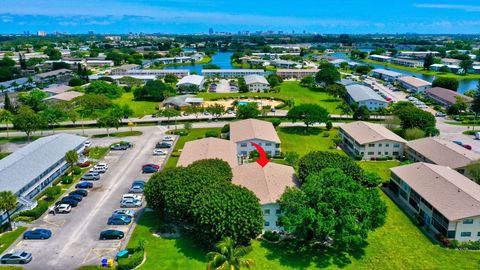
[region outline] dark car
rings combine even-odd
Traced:
[[[144,167],[143,169],[142,167],[142,172],[145,173],[153,173],[158,172],[158,169],[153,167]]]
[[[84,174],[81,178],[83,180],[99,180],[100,178],[100,174],[95,172],[92,172]]]
[[[151,167],[156,169],[160,169],[160,166],[156,164],[148,163],[149,164],[144,164],[142,167],[142,169],[147,167]]]
[[[472,150],[472,146],[467,144],[464,144],[462,145],[465,149]]]
[[[107,222],[108,225],[127,225],[131,223],[132,222],[132,218],[130,216],[126,215],[114,215],[109,218]]]
[[[64,198],[66,198],[75,200],[79,202],[83,200],[83,196],[78,194],[69,194],[69,195]]]
[[[171,148],[172,144],[167,142],[161,142],[157,143],[155,148]]]
[[[8,253],[6,254],[0,258],[0,262],[3,264],[25,264],[31,261],[32,259],[32,254],[24,251],[19,251],[21,252]]]
[[[44,229],[36,229],[25,232],[23,235],[23,239],[48,239],[51,237],[52,233],[50,230]]]
[[[74,187],[83,189],[86,188],[93,188],[93,183],[91,182],[83,182],[79,183]]]
[[[111,146],[111,150],[126,150],[128,149],[128,145],[124,144],[115,144]]]
[[[86,197],[88,195],[88,191],[83,189],[79,189],[75,190],[69,193],[69,195],[80,195],[84,197]]]
[[[74,207],[78,206],[78,201],[70,198],[64,197],[65,198],[61,198],[63,199],[55,203],[55,205],[66,204],[68,204],[72,206],[70,207]]]
[[[145,187],[146,182],[142,180],[135,180],[134,182],[133,180],[132,186],[140,186]]]
[[[158,117],[157,114],[152,114],[151,117],[153,118],[157,118]]]
[[[116,239],[121,239],[124,237],[124,233],[122,231],[116,230],[105,230],[100,233],[100,238],[101,240]]]

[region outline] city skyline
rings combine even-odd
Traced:
[[[478,34],[480,23],[480,6],[473,1],[462,1],[461,3],[453,1],[405,1],[389,3],[388,7],[384,6],[381,1],[357,1],[351,0],[343,1],[340,7],[338,3],[324,1],[300,0],[292,9],[292,3],[284,1],[263,1],[252,4],[248,1],[241,2],[201,0],[173,0],[132,2],[124,0],[118,1],[108,0],[100,2],[91,0],[77,1],[43,0],[32,2],[24,0],[4,0],[0,14],[0,30],[2,34],[44,31],[50,33],[57,31],[78,34],[90,31],[101,34],[111,33],[116,34],[134,32],[183,34],[205,32],[212,28],[217,32],[227,32],[269,30],[300,33],[304,31],[311,33],[329,33],[336,34],[343,33],[356,34],[379,33],[387,34],[406,33],[433,34]]]

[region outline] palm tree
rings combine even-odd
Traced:
[[[4,109],[0,109],[0,122],[5,122],[6,126],[6,129],[7,137],[9,137],[9,123],[13,121],[13,114],[9,111]]]
[[[251,269],[254,263],[253,259],[249,259],[241,258],[250,252],[252,248],[248,247],[239,246],[235,247],[235,242],[229,237],[223,238],[223,240],[216,244],[216,248],[217,248],[219,252],[209,252],[207,255],[208,263],[206,269],[209,270],[239,270],[243,268]]]
[[[17,204],[17,198],[15,194],[14,194],[10,191],[1,191],[0,194],[0,210],[6,212],[9,224],[10,230],[13,230],[10,217],[10,211],[14,209],[16,209],[15,208]]]
[[[79,158],[78,157],[78,153],[74,150],[70,150],[66,152],[65,157],[65,161],[72,167],[77,163]]]

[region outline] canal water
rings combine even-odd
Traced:
[[[371,65],[376,68],[382,68],[390,70],[411,76],[414,76],[421,79],[431,82],[435,79],[435,76],[426,75],[419,73],[402,70],[391,67],[386,67],[382,65],[378,64],[367,63],[365,64]],[[477,79],[459,79],[459,87],[457,91],[461,93],[463,93],[471,89],[476,89],[479,82],[479,80]],[[337,53],[332,54],[333,57],[346,59],[350,60],[346,54],[346,53],[337,52]],[[354,60],[357,62],[362,62],[359,60]]]

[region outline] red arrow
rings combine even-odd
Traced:
[[[264,167],[268,164],[270,160],[268,159],[265,151],[261,146],[254,142],[250,142],[256,149],[257,150],[259,154],[259,158],[255,161],[261,166]]]

